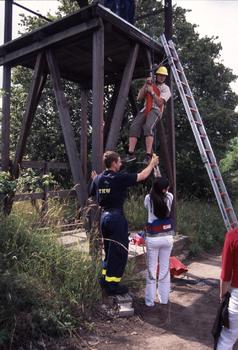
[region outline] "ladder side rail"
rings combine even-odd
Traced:
[[[196,126],[192,112],[191,112],[189,104],[186,98],[184,93],[184,89],[178,76],[176,69],[172,66],[172,71],[174,78],[176,84],[180,94],[184,107],[190,123],[195,139],[197,144],[203,161],[204,161],[204,158],[207,161],[209,161],[207,155],[205,151],[205,148],[200,137],[199,136],[197,130],[197,126]]]
[[[205,166],[219,206],[225,225],[228,229],[232,226],[230,222],[237,224],[237,219],[224,183],[212,148],[201,117],[185,74],[176,50],[172,41],[169,41],[169,46],[164,35],[162,35],[161,40],[168,58],[170,62],[175,81],[181,97],[196,141],[204,164]],[[175,58],[171,53],[170,48],[175,52]],[[221,191],[225,193],[224,198],[221,194]],[[177,68],[176,63],[179,67]],[[203,139],[200,137],[203,136]],[[210,165],[213,164],[213,167]],[[225,206],[226,203],[227,209]],[[219,179],[219,181],[215,179]]]
[[[211,146],[210,141],[208,137],[207,136],[205,140],[204,138],[205,147],[209,149],[209,151],[210,155],[209,155],[211,162],[215,164],[215,166],[212,170],[214,175],[214,178],[219,178],[219,182],[215,180],[219,191],[227,193],[227,190],[220,171],[215,155]],[[232,208],[232,204],[229,195],[227,194],[223,199],[227,207]],[[234,216],[232,212],[230,216],[235,220],[237,220],[236,215]],[[203,128],[205,132],[205,128],[203,124]]]
[[[219,189],[216,183],[213,179],[214,179],[214,175],[210,166],[209,158],[208,157],[206,153],[204,145],[198,133],[197,127],[194,121],[193,115],[189,107],[188,101],[187,100],[184,96],[184,91],[183,87],[178,78],[177,73],[174,67],[172,66],[172,70],[175,80],[177,86],[185,108],[191,127],[201,156],[203,162],[207,171],[217,202],[226,227],[226,228],[230,228],[230,221],[223,202],[222,203],[221,198],[219,194]],[[206,139],[208,139],[207,135],[208,134],[204,133],[206,135]]]
[[[206,170],[210,179],[211,184],[216,198],[217,202],[219,208],[225,225],[228,230],[229,228],[230,230],[231,226],[229,215],[228,212],[227,212],[221,196],[219,191],[217,187],[217,184],[212,173],[212,170],[208,163],[204,163]]]

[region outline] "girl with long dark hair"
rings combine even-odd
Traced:
[[[153,183],[150,193],[146,195],[144,202],[145,207],[148,212],[148,222],[146,226],[146,237],[147,259],[147,271],[145,297],[145,304],[150,307],[154,306],[157,292],[161,304],[168,304],[170,285],[170,280],[169,261],[173,243],[173,234],[174,236],[173,224],[171,216],[171,208],[173,200],[173,194],[169,192],[169,183],[167,178],[163,177],[156,177]],[[158,262],[159,264],[159,274],[157,274]]]

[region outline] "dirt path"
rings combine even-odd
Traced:
[[[159,304],[152,310],[144,307],[143,290],[138,291],[134,295],[135,316],[127,319],[97,319],[94,323],[94,329],[96,329],[96,334],[87,338],[87,341],[91,349],[108,350],[131,349],[129,350],[143,349],[148,350],[181,349],[185,350],[212,349],[213,345],[213,340],[211,334],[211,330],[218,303],[218,285],[220,270],[220,256],[216,255],[204,255],[202,258],[189,262],[189,274],[188,283],[184,280],[178,279],[172,283],[169,308]],[[237,350],[238,346],[234,347]]]

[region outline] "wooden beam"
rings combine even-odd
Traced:
[[[81,123],[80,142],[80,153],[82,165],[82,170],[85,178],[87,178],[87,159],[88,149],[87,144],[88,140],[87,135],[88,127],[87,129],[88,115],[87,111],[88,101],[88,90],[82,89],[81,90]]]
[[[113,114],[116,104],[120,88],[120,84],[118,83],[117,82],[114,86],[114,90],[113,93],[108,110],[105,120],[104,131],[104,147],[106,144],[107,140],[113,116]]]
[[[3,51],[0,55],[0,65],[6,64],[6,63],[10,64],[14,64],[14,62],[20,58],[22,58],[27,55],[31,54],[37,51],[47,48],[52,45],[59,44],[63,45],[63,43],[68,41],[82,33],[97,29],[100,23],[98,19],[96,18],[91,20],[77,25],[46,37],[29,45],[19,49],[15,50],[12,52],[7,53],[7,46],[6,49],[2,46],[0,51]],[[4,55],[4,48],[6,51],[6,54]]]
[[[81,163],[78,152],[70,119],[69,111],[63,89],[62,83],[60,77],[60,73],[58,63],[50,50],[49,49],[46,53],[47,60],[54,91],[56,101],[59,113],[61,125],[67,152],[75,186],[75,189],[77,193],[77,197],[82,208],[85,205],[87,197],[87,188],[85,178],[84,179]]]
[[[2,166],[2,170],[7,171],[9,170],[9,157],[10,135],[10,105],[11,83],[11,69],[9,65],[4,65],[3,70],[3,81],[2,90],[3,88],[2,107],[1,134],[1,148]],[[5,9],[4,14],[5,18],[4,23],[4,43],[11,41],[12,37],[12,0],[5,0]]]
[[[169,179],[171,186],[174,186],[174,182],[172,168],[172,164],[169,157],[168,143],[167,141],[165,129],[163,123],[164,122],[160,119],[157,124],[157,129],[160,145],[160,155],[164,162],[166,173]]]
[[[131,105],[132,111],[133,116],[135,117],[139,111],[139,110],[135,96],[135,90],[133,86],[131,86],[129,92],[129,100]]]
[[[176,152],[175,129],[175,120],[174,111],[173,88],[173,80],[170,74],[167,80],[167,84],[169,85],[171,92],[172,97],[170,99],[167,103],[166,108],[166,114],[168,122],[168,129],[169,151],[169,156],[172,164],[173,182],[173,186],[174,204],[172,208],[172,213],[175,224],[176,224],[176,199],[177,195],[176,174]],[[167,40],[172,40],[173,28],[172,24],[173,20],[173,13],[172,0],[164,0],[164,9],[165,7],[164,16],[165,35]]]
[[[27,193],[15,194],[14,198],[13,199],[14,202],[30,200],[35,200],[44,199],[44,192],[36,192],[32,193]],[[68,199],[70,197],[76,197],[76,193],[75,190],[60,190],[56,191],[49,191],[48,194],[48,198],[64,198]]]
[[[93,86],[92,91],[93,95],[92,114],[92,126],[93,130],[92,141],[92,168],[98,173],[102,172],[103,166],[103,128],[104,94],[104,29],[102,25],[101,28],[94,33],[93,38],[93,80],[92,84]]]
[[[16,150],[15,158],[13,164],[13,169],[12,171],[15,178],[19,176],[19,165],[23,157],[26,145],[27,138],[30,132],[31,127],[36,109],[45,83],[46,77],[43,73],[45,62],[44,55],[43,53],[39,53],[36,60],[35,67],[30,88],[29,91],[27,100],[26,105],[26,109],[23,118],[22,127]]]
[[[45,165],[46,162],[49,170],[52,169],[70,169],[69,165],[67,163],[52,161],[47,162],[43,161],[33,161],[23,160],[21,163],[21,168],[30,168],[43,169]]]
[[[2,140],[1,141],[1,152],[2,166],[2,170],[7,171],[9,170],[9,157],[10,135],[10,105],[11,83],[11,69],[8,65],[4,65],[3,70],[3,84],[2,109],[1,136]]]
[[[131,50],[124,70],[122,80],[118,97],[110,129],[106,146],[106,150],[114,150],[117,144],[119,136],[125,108],[128,95],[130,87],[135,66],[138,54],[139,48],[139,44],[135,44],[135,45]]]

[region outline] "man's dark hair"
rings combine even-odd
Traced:
[[[106,151],[103,156],[103,160],[106,168],[110,168],[112,164],[114,161],[117,162],[120,156],[119,155],[119,154],[113,151]]]

